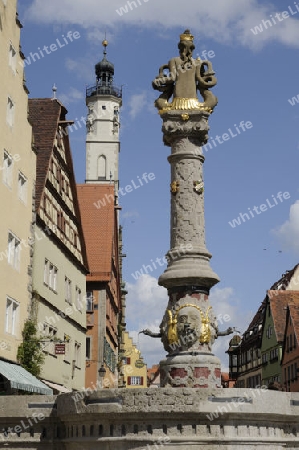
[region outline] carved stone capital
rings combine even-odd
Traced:
[[[201,146],[207,143],[208,139],[208,132],[209,128],[208,119],[210,114],[205,111],[190,111],[187,115],[182,111],[172,111],[161,114],[163,124],[162,128],[164,145],[171,146],[175,140],[183,138],[191,138],[195,140],[197,145]]]

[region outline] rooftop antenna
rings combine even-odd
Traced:
[[[107,54],[107,50],[108,42],[106,38],[106,29],[105,31],[105,38],[102,42],[102,44],[104,48],[104,56],[108,55]]]
[[[57,92],[57,88],[55,82],[52,88],[53,94],[52,100],[57,99],[56,92]]]

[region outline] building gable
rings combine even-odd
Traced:
[[[37,152],[37,169],[36,202],[37,221],[45,228],[51,231],[51,236],[64,253],[66,253],[87,272],[88,268],[85,245],[77,196],[73,165],[67,128],[71,122],[65,120],[67,111],[57,99],[30,99],[29,104],[29,118],[33,127],[34,139]]]

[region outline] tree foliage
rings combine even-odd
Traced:
[[[23,343],[19,346],[17,356],[18,360],[22,366],[24,368],[34,376],[39,376],[41,371],[41,367],[44,361],[44,356],[41,347],[41,338],[36,336],[37,329],[36,325],[32,320],[28,319],[24,324],[24,328],[22,333],[23,339]]]

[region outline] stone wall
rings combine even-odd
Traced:
[[[15,450],[37,450],[41,449],[46,450],[61,450],[60,444],[53,446],[54,441],[61,434],[62,426],[57,416],[56,396],[27,395],[25,396],[0,396],[0,448],[12,448]]]
[[[13,396],[0,398],[0,448],[7,448],[37,450],[41,449],[52,450],[94,449],[109,450],[160,450],[211,449],[237,450],[241,448],[251,450],[265,448],[272,449],[299,449],[299,393],[286,393],[266,390],[230,389],[207,390],[209,389],[166,388],[164,389],[143,389],[129,390],[123,389],[103,390],[76,397],[74,393],[60,395],[56,398],[47,396]],[[8,431],[8,437],[3,436],[3,428],[16,430],[16,426],[23,427],[19,436]]]

